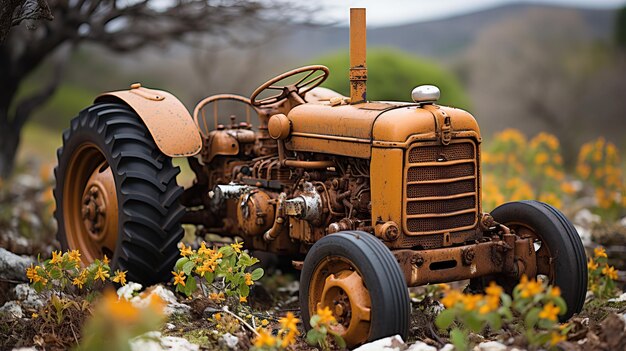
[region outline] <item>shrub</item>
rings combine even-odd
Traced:
[[[466,109],[470,107],[469,100],[457,78],[436,63],[398,50],[378,48],[368,51],[367,65],[368,69],[368,100],[379,100],[411,101],[411,90],[417,86],[424,84],[432,84],[438,86],[441,90],[441,96],[440,103]],[[347,50],[321,57],[313,61],[312,63],[326,65],[330,70],[331,74],[323,85],[349,97],[349,56]]]

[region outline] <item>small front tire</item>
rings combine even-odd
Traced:
[[[329,307],[339,324],[339,331],[349,348],[366,342],[397,334],[406,339],[408,332],[410,309],[408,291],[404,277],[394,256],[382,242],[371,234],[360,231],[347,231],[329,235],[316,242],[306,256],[300,280],[300,300],[302,317],[306,331],[311,328],[309,322],[311,316],[315,314],[318,308]]]

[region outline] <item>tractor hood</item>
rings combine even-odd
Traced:
[[[480,140],[479,126],[473,116],[464,110],[436,105],[421,105],[413,103],[393,102],[371,102],[353,105],[344,104],[332,106],[327,102],[302,104],[292,109],[287,116],[292,127],[286,145],[288,149],[295,151],[318,152],[363,158],[370,158],[372,146],[389,147],[404,147],[416,137],[422,140],[436,140],[443,137],[444,132],[453,137],[464,135],[471,136]]]

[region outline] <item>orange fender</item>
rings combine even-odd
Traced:
[[[138,83],[134,83],[130,90],[107,92],[96,97],[95,102],[121,101],[130,106],[139,116],[148,129],[158,148],[166,155],[172,157],[187,157],[195,155],[199,152],[202,146],[202,140],[198,129],[186,107],[173,95],[165,91],[144,88]]]

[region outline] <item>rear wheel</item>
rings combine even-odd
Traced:
[[[530,277],[542,280],[547,280],[550,284],[558,286],[561,290],[563,298],[567,304],[569,310],[559,318],[563,321],[569,319],[573,314],[581,311],[585,300],[587,288],[587,272],[586,257],[582,242],[576,230],[571,223],[562,213],[552,206],[538,201],[521,201],[506,203],[493,210],[491,214],[496,221],[505,225],[514,231],[519,237],[533,239],[537,260],[537,277]],[[472,280],[471,285],[484,286],[488,281],[493,280],[506,288],[510,292],[519,280],[501,276]]]
[[[350,231],[333,234],[320,239],[310,250],[305,259],[300,281],[300,300],[303,323],[306,329],[310,329],[309,319],[319,308],[329,307],[339,324],[339,332],[350,347],[391,335],[400,334],[405,340],[408,332],[410,310],[408,292],[404,277],[395,258],[386,246],[371,234],[359,231]]]
[[[180,220],[185,210],[177,201],[183,190],[175,183],[179,169],[173,166],[170,158],[161,153],[152,139],[147,129],[133,110],[124,104],[105,103],[94,105],[84,110],[71,121],[71,127],[63,133],[63,146],[57,151],[58,165],[55,170],[56,182],[55,193],[56,207],[55,216],[58,223],[57,237],[63,249],[77,249],[81,251],[83,262],[87,264],[108,255],[113,269],[126,270],[128,280],[150,284],[168,279],[170,270],[178,257],[177,245],[183,234]]]

